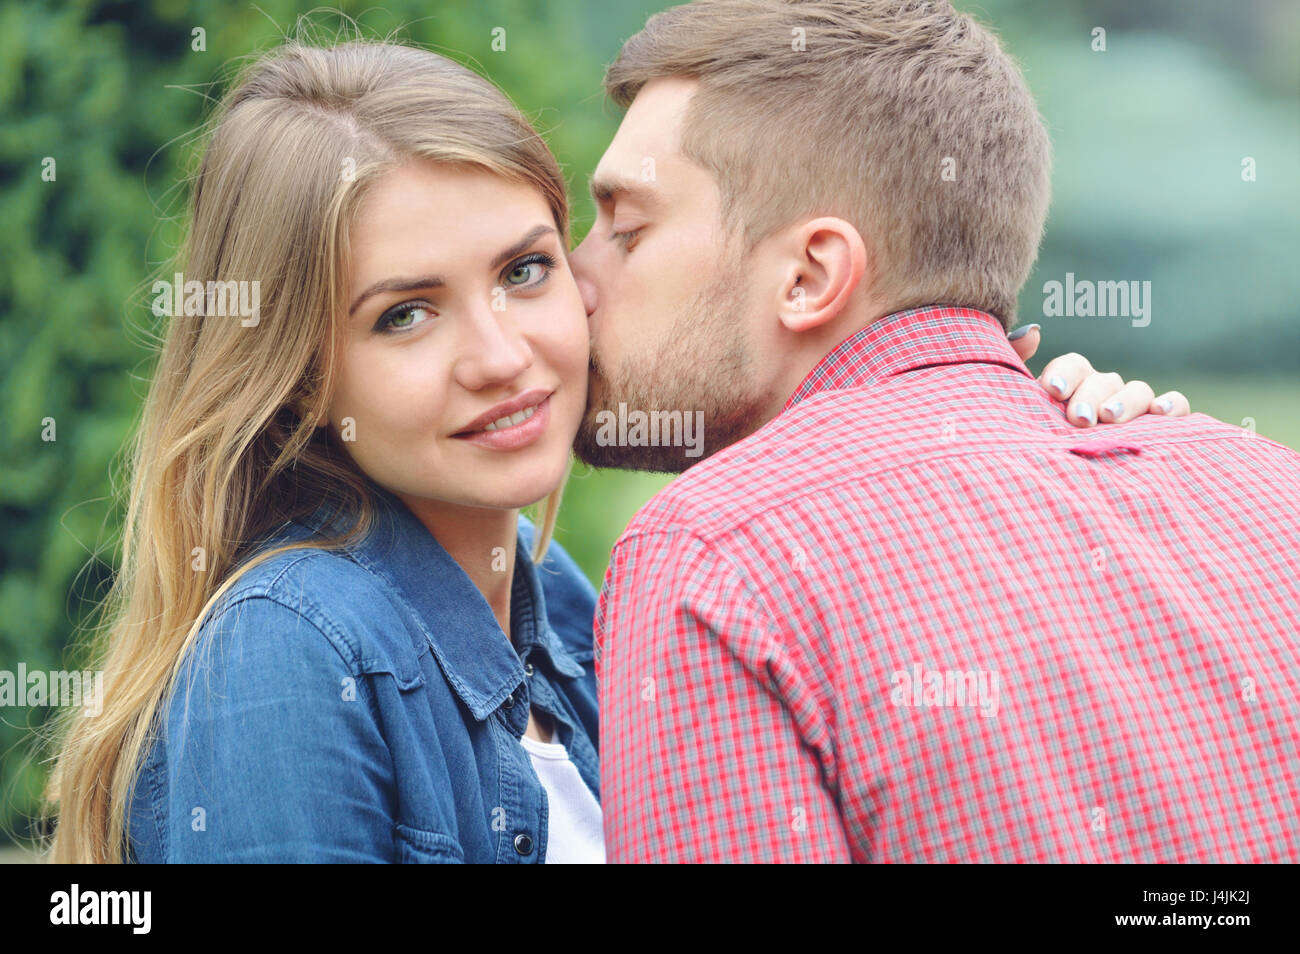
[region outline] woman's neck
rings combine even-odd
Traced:
[[[398,495],[469,577],[484,597],[497,619],[503,633],[510,639],[510,612],[519,511],[455,507],[440,501]]]

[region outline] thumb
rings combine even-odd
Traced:
[[[1041,340],[1039,324],[1031,324],[1017,329],[1008,334],[1008,339],[1022,361],[1027,361],[1034,355],[1038,348]]]

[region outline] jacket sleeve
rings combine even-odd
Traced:
[[[205,624],[177,682],[168,711],[166,789],[154,796],[166,837],[165,858],[173,862],[387,862],[398,860],[394,837],[393,766],[375,711],[370,678],[345,660],[334,643],[307,617],[269,597],[254,597],[235,602]]]

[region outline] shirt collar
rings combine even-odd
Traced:
[[[525,680],[523,663],[531,653],[542,655],[556,671],[569,676],[582,676],[584,668],[566,652],[547,619],[543,586],[529,553],[533,527],[520,515],[511,598],[511,625],[515,643],[505,637],[490,606],[470,578],[404,503],[392,493],[372,485],[374,520],[364,538],[346,549],[352,558],[391,585],[411,609],[452,688],[478,721],[484,720]],[[318,534],[350,525],[337,503],[329,502],[299,522]]]
[[[963,307],[928,306],[897,312],[881,318],[850,336],[824,357],[804,379],[782,409],[786,411],[804,399],[819,392],[864,387],[885,378],[927,366],[980,362],[1000,364],[1034,378],[1007,340],[1005,332],[997,319],[986,313]]]

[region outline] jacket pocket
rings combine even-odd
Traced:
[[[453,839],[440,833],[399,824],[394,829],[399,864],[457,864],[464,863],[463,852],[460,845]]]

